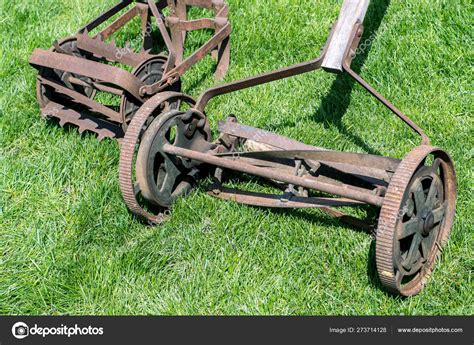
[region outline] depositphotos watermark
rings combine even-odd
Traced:
[[[104,334],[103,327],[95,327],[89,326],[85,327],[81,327],[76,324],[72,327],[62,324],[57,327],[40,327],[35,323],[33,327],[29,327],[26,323],[22,322],[16,322],[12,327],[12,333],[15,338],[19,339],[23,339],[29,336],[42,336],[43,338],[47,336],[67,336],[68,338],[74,336],[100,336]]]

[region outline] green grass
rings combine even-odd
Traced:
[[[54,39],[69,35],[115,1],[77,0],[0,1],[0,113],[1,139],[0,163],[0,314],[219,314],[428,315],[473,313],[473,141],[472,4],[469,0],[419,1],[373,1],[368,13],[364,38],[372,43],[353,63],[357,71],[425,130],[435,144],[449,151],[456,164],[459,192],[456,221],[449,242],[426,289],[418,296],[403,300],[382,291],[373,264],[374,241],[367,235],[355,231],[314,210],[281,212],[238,205],[210,198],[200,188],[174,206],[171,220],[160,227],[147,227],[130,214],[122,201],[117,180],[119,145],[111,140],[99,142],[91,135],[80,136],[75,129],[65,129],[40,119],[35,94],[35,70],[28,65],[28,58],[35,47],[49,48]],[[344,76],[315,72],[214,99],[207,109],[213,126],[233,112],[242,123],[262,127],[304,142],[335,149],[403,157],[419,139],[357,85]],[[338,11],[340,1],[280,0],[267,1],[229,0],[234,32],[232,38],[232,65],[225,80],[232,80],[317,57]],[[213,84],[213,63],[208,57],[184,76],[184,91],[195,96]],[[205,40],[205,34],[191,36],[189,50]]]

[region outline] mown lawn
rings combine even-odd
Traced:
[[[174,207],[170,221],[160,227],[147,227],[130,214],[122,201],[117,179],[119,144],[113,140],[97,141],[93,135],[81,135],[73,128],[65,129],[40,119],[35,94],[35,70],[27,64],[34,47],[48,48],[56,38],[68,36],[115,1],[87,0],[0,0],[0,143],[0,314],[219,314],[428,315],[473,313],[473,141],[472,2],[465,0],[441,0],[373,1],[366,18],[365,45],[352,66],[369,82],[426,130],[433,143],[446,149],[456,162],[459,192],[456,222],[449,242],[428,286],[420,295],[405,300],[383,292],[374,269],[374,241],[368,236],[335,221],[316,210],[279,212],[223,202],[205,195],[204,185]],[[233,112],[240,122],[268,129],[309,144],[335,149],[403,157],[419,139],[357,85],[344,76],[316,72],[218,98],[207,108],[213,126]],[[232,38],[232,64],[226,80],[232,80],[316,57],[324,43],[331,23],[337,18],[340,1],[330,0],[229,0],[234,32]],[[213,63],[208,57],[184,76],[183,91],[195,96],[213,84]],[[207,38],[203,34],[189,36],[190,51]],[[253,188],[256,181],[250,180],[242,185]]]

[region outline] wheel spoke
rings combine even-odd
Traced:
[[[437,172],[441,164],[442,160],[440,158],[436,158],[433,162],[432,167],[435,172]]]
[[[412,198],[409,198],[407,201],[406,206],[405,204],[406,215],[411,218],[413,216],[415,207],[414,202]]]
[[[435,233],[434,228],[427,237],[423,238],[422,237],[421,243],[422,255],[425,261],[426,260],[427,260],[429,256],[433,244],[434,234]]]
[[[69,89],[73,89],[73,85],[72,84],[69,80],[69,76],[72,76],[69,74],[66,73],[68,72],[64,72],[64,74],[62,78],[64,83]]]
[[[417,233],[416,233],[413,238],[409,251],[406,258],[403,263],[403,266],[408,269],[411,267],[414,262],[418,259],[419,255],[419,248],[421,240],[421,236]]]
[[[417,232],[417,231],[421,225],[421,220],[417,218],[414,218],[402,224],[401,234],[399,236],[399,240],[407,237]]]
[[[173,103],[173,109],[180,109],[181,104],[181,100],[176,101],[178,102]]]
[[[440,181],[438,177],[436,177],[438,176],[434,177],[429,190],[428,194],[426,198],[425,207],[430,208],[430,209],[433,208],[436,198],[440,184]]]
[[[400,270],[396,272],[395,279],[397,286],[401,286],[402,285],[402,281],[405,275]]]
[[[165,193],[169,195],[173,194],[171,193],[173,188],[177,177],[180,173],[179,169],[174,165],[170,158],[166,157],[168,158],[165,158],[165,166],[166,174],[162,184],[161,193]]]
[[[425,202],[425,196],[422,184],[421,184],[420,180],[417,180],[414,184],[414,193],[413,191],[414,196],[416,211],[417,216],[422,209],[423,209]]]
[[[434,220],[434,224],[436,224],[440,222],[443,219],[444,215],[445,209],[444,205],[442,205],[436,209],[431,212],[433,212]]]

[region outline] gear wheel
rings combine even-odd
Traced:
[[[166,154],[163,149],[166,144],[197,151],[208,151],[214,147],[210,142],[211,135],[206,118],[201,118],[191,111],[187,113],[173,110],[157,117],[148,127],[141,141],[136,163],[136,175],[143,197],[148,201],[163,207],[169,207],[179,197],[188,193],[194,185],[199,172],[200,162],[180,158],[173,155]]]
[[[183,103],[193,106],[195,102],[192,98],[184,94],[170,91],[165,91],[154,96],[144,103],[137,112],[130,123],[122,142],[120,155],[119,170],[119,182],[122,195],[127,206],[131,212],[153,224],[157,224],[162,223],[165,219],[164,210],[160,208],[156,214],[145,209],[141,204],[145,201],[140,190],[140,186],[135,179],[135,167],[134,163],[137,151],[142,138],[147,128],[155,118],[171,110],[170,105],[176,102]]]
[[[383,285],[391,292],[405,296],[413,296],[421,291],[434,268],[435,262],[449,236],[454,219],[456,194],[456,179],[452,161],[446,152],[438,148],[424,145],[415,148],[404,158],[396,170],[388,187],[380,213],[376,238],[376,261],[378,274]],[[432,164],[426,164],[432,157]]]

